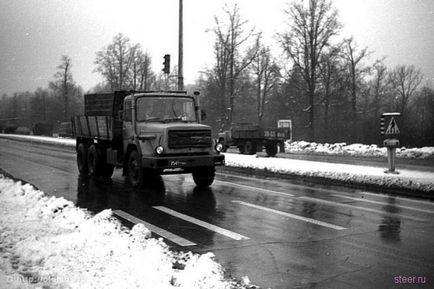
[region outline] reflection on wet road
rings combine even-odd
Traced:
[[[217,178],[211,188],[201,189],[196,187],[190,175],[173,175],[150,178],[142,189],[132,189],[118,169],[111,180],[95,180],[79,176],[76,169],[74,152],[70,149],[47,147],[41,145],[20,143],[0,139],[0,167],[16,177],[28,181],[47,193],[64,197],[94,213],[109,208],[127,226],[142,222],[151,230],[154,237],[163,238],[175,250],[189,250],[200,253],[212,251],[231,276],[238,277],[248,275],[252,282],[266,288],[395,288],[394,277],[399,276],[423,276],[431,286],[434,281],[434,252],[431,247],[434,236],[434,204],[430,202],[339,187],[316,185],[293,181],[229,174],[218,171]],[[18,143],[20,147],[20,152],[15,151]]]

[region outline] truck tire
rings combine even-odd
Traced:
[[[265,147],[267,156],[269,157],[273,157],[276,156],[278,150],[277,145],[276,143],[267,143]]]
[[[102,165],[101,163],[102,161],[101,156],[99,152],[94,144],[93,144],[89,147],[87,155],[87,164],[88,172],[89,176],[96,177],[97,177],[101,174],[102,168],[101,169]]]
[[[240,154],[244,154],[245,152],[245,144],[243,143],[241,144],[239,144],[238,147]]]
[[[87,155],[88,151],[86,145],[82,143],[80,143],[77,148],[77,165],[80,175],[85,175],[88,173],[87,160]]]
[[[249,155],[251,155],[256,154],[257,150],[256,143],[253,141],[247,141],[244,146],[244,152]]]
[[[192,175],[194,181],[198,187],[207,187],[211,185],[213,183],[215,175],[215,167],[203,167],[197,169],[193,171]]]
[[[128,179],[132,186],[135,187],[141,187],[143,184],[143,170],[141,166],[141,160],[137,150],[134,149],[129,153],[127,167],[128,175]]]

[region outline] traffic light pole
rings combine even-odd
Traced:
[[[178,58],[179,56],[178,63],[178,90],[184,90],[183,66],[183,0],[179,0],[179,49],[178,54],[179,52]]]

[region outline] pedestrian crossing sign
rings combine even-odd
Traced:
[[[398,127],[394,117],[392,116],[390,120],[389,124],[385,133],[386,135],[399,134],[400,132],[399,128]]]

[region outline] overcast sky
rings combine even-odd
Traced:
[[[130,38],[133,43],[138,43],[151,54],[153,62],[153,69],[157,72],[161,72],[164,53],[172,54],[172,65],[177,63],[178,35],[178,0],[0,0],[0,94],[27,91],[33,91],[38,87],[46,88],[53,77],[63,54],[72,58],[72,73],[77,84],[87,90],[103,80],[98,73],[93,72],[96,52],[108,45],[116,34],[122,33]],[[344,26],[340,37],[354,36],[355,40],[360,47],[366,47],[375,52],[370,56],[369,63],[386,55],[386,64],[391,67],[400,64],[412,64],[421,69],[430,85],[434,85],[434,0],[335,0],[333,5],[339,10],[339,17]],[[214,15],[222,15],[222,8],[226,2],[231,8],[235,0],[184,0],[184,74],[186,84],[193,83],[199,76],[200,71],[213,62],[213,47],[214,35],[207,31],[215,26]],[[286,30],[284,9],[286,9],[288,0],[237,0],[242,18],[249,21],[248,27],[255,26],[257,31],[262,31],[267,44],[273,47],[276,57],[283,60],[280,49],[275,40],[275,34]]]

